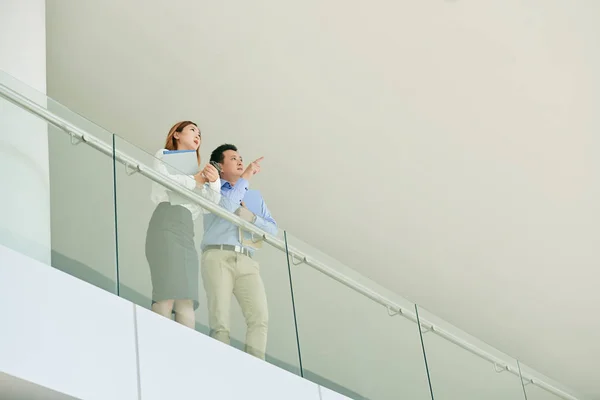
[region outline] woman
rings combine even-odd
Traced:
[[[151,199],[157,206],[151,218],[147,232],[145,250],[150,269],[153,288],[152,301],[152,311],[169,318],[174,310],[176,321],[191,328],[195,327],[195,316],[194,311],[198,306],[199,260],[194,241],[194,227],[193,222],[203,211],[200,206],[194,203],[176,205],[170,204],[168,190],[157,183],[153,183]],[[165,147],[156,153],[155,169],[191,190],[199,188],[201,195],[216,203],[220,201],[221,185],[218,172],[212,165],[207,164],[202,171],[192,176],[170,174],[161,160],[165,150],[195,150],[199,166],[201,161],[199,151],[201,140],[201,134],[197,125],[190,121],[183,121],[174,125],[167,135]]]

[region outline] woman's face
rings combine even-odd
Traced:
[[[201,136],[199,128],[193,124],[189,124],[179,132],[175,132],[174,136],[177,141],[177,150],[198,150],[201,142]]]

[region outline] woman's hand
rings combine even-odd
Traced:
[[[199,172],[193,176],[196,182],[197,187],[200,187],[207,183],[208,181],[204,175],[204,172],[202,171],[200,172]]]
[[[217,169],[212,165],[209,162],[204,168],[201,172],[208,182],[215,182],[218,178],[219,180],[219,173]]]

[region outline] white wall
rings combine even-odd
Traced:
[[[134,314],[133,307],[130,303],[6,247],[0,245],[0,305],[3,323],[0,333],[0,371],[68,395],[87,400],[102,399],[127,400],[137,399],[137,380],[135,346]]]
[[[140,359],[141,393],[143,399],[154,400],[162,400],[167,398],[248,399],[268,399],[315,400],[319,399],[318,386],[297,376],[248,355],[189,329],[168,321],[145,309],[138,307],[137,313]]]
[[[315,384],[182,326],[6,247],[0,245],[0,313],[3,317],[3,327],[0,333],[0,372],[67,395],[88,400],[101,399],[127,400],[176,398],[261,399],[320,400],[319,387]]]
[[[342,400],[349,399],[349,398],[338,393],[337,393],[325,388],[321,388],[321,400]]]
[[[25,2],[17,0],[0,0],[0,68],[20,80],[26,83],[41,92],[46,93],[46,30],[45,15],[46,9],[44,0],[29,0]]]
[[[4,172],[0,178],[0,184],[4,189],[0,201],[0,243],[25,252],[38,260],[50,262],[50,207],[47,129],[46,124],[3,100],[0,100],[0,170]],[[8,85],[17,90],[24,91],[41,104],[45,104],[45,97],[39,94],[46,92],[46,43],[45,0],[0,0],[0,69],[32,87],[38,92],[32,90],[5,76],[0,76],[0,83]]]

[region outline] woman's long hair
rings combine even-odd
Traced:
[[[168,150],[177,150],[177,140],[174,136],[176,132],[182,132],[183,129],[189,125],[194,125],[198,128],[197,124],[191,121],[182,121],[175,124],[170,130],[167,136],[166,141],[164,148]],[[200,147],[196,151],[198,163],[199,166],[201,164],[200,151],[199,153]],[[201,145],[201,134],[200,136],[200,143]]]

